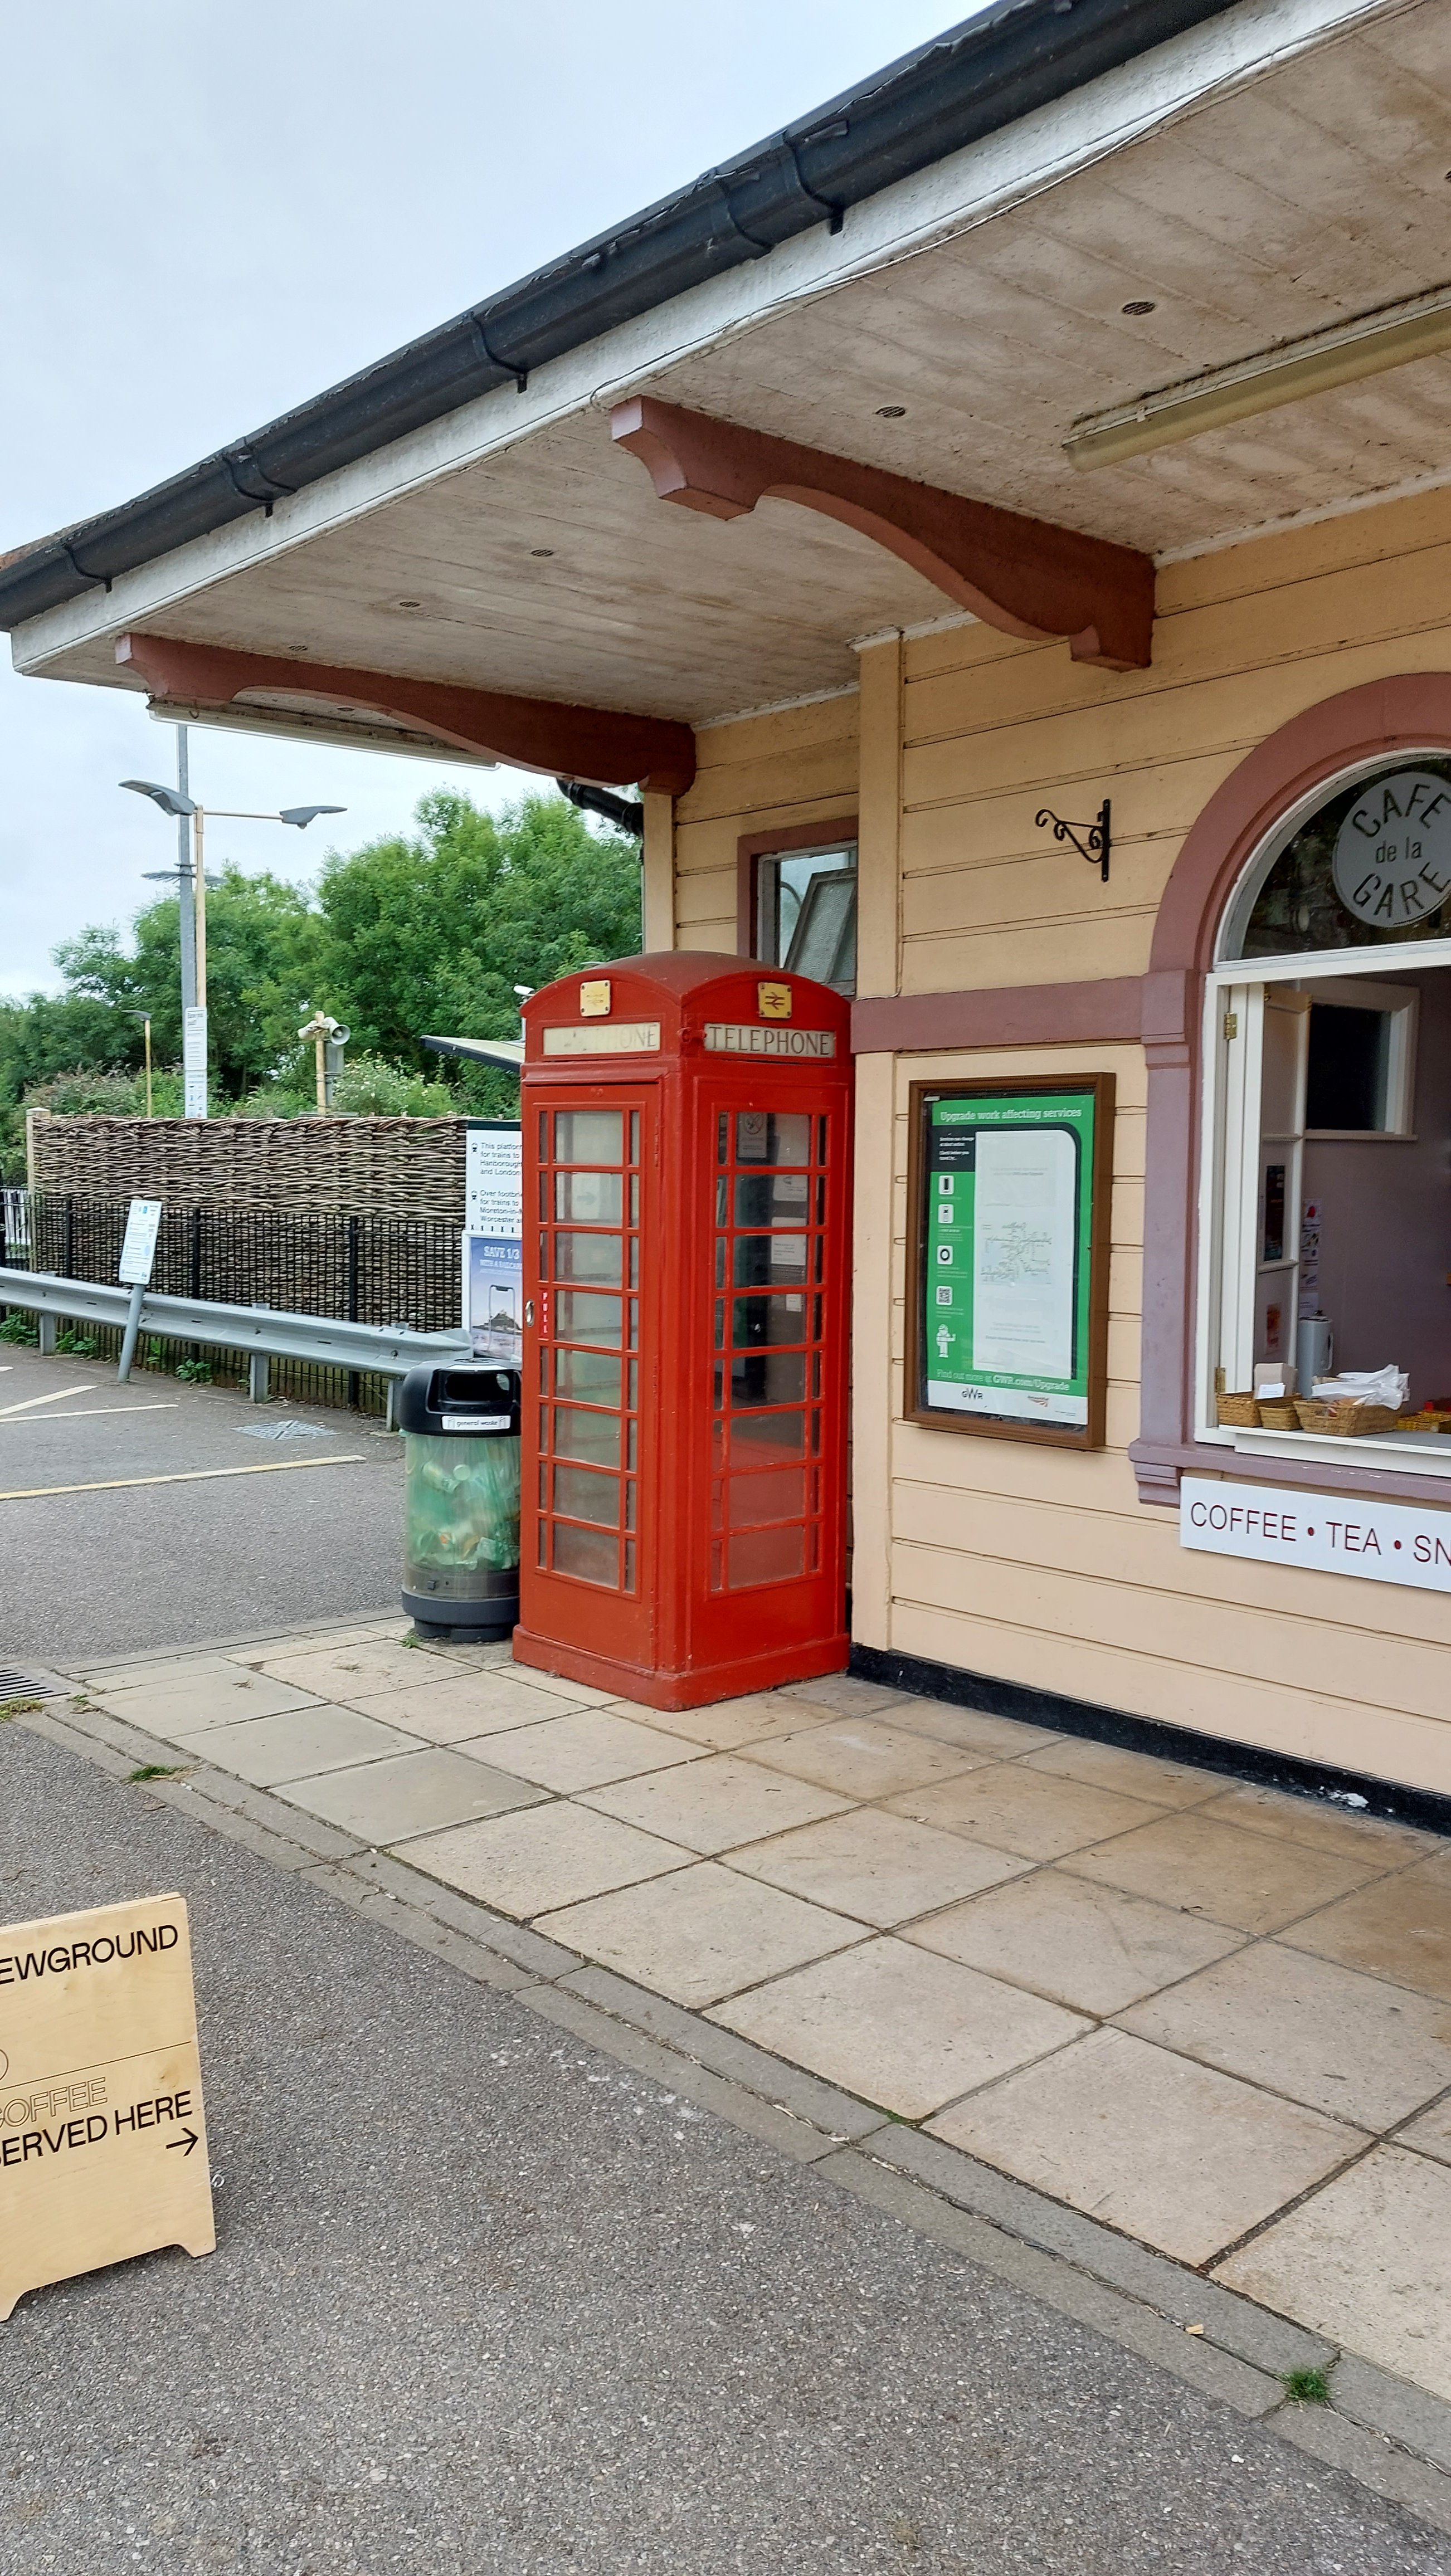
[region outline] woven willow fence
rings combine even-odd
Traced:
[[[464,1213],[465,1123],[462,1119],[349,1116],[283,1119],[153,1120],[32,1112],[27,1116],[28,1182],[34,1191],[94,1202],[119,1202],[134,1196],[159,1198],[170,1208],[233,1208],[432,1221],[461,1228]]]

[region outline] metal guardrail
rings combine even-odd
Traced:
[[[427,1332],[146,1292],[141,1306],[141,1333],[239,1351],[265,1358],[282,1357],[397,1379],[417,1365],[467,1360],[471,1351],[466,1332]],[[128,1287],[0,1266],[0,1305],[125,1329],[133,1294]]]

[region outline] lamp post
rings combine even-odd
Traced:
[[[207,817],[277,822],[303,830],[319,816],[343,813],[348,809],[333,805],[309,805],[263,813],[242,809],[206,809],[188,796],[187,727],[178,726],[178,784],[175,789],[150,781],[129,778],[120,785],[150,798],[164,813],[178,817],[180,850],[176,873],[181,893],[181,968],[183,1025],[184,1116],[205,1118],[208,1114],[207,1039],[207,981],[204,834]]]

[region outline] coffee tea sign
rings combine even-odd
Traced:
[[[187,1907],[181,1896],[167,1895],[0,1928],[0,2321],[29,2290],[169,2245],[199,2256],[215,2249],[215,2231],[197,2041]]]

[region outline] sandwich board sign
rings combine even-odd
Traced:
[[[175,2243],[196,2257],[214,2250],[215,2232],[197,2043],[187,1909],[183,1897],[171,1894],[0,1928],[0,2321],[29,2290]]]

